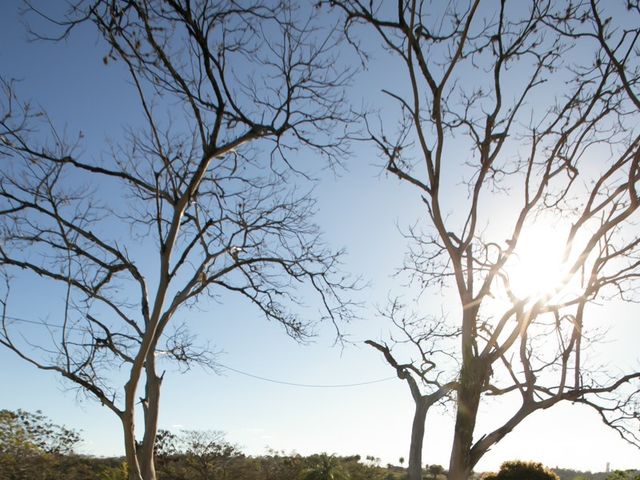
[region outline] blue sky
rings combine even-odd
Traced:
[[[276,325],[265,322],[252,308],[231,299],[205,313],[192,312],[192,329],[222,352],[218,360],[223,364],[259,376],[301,384],[351,384],[386,378],[394,374],[373,350],[361,344],[365,338],[384,339],[390,327],[376,315],[376,307],[384,305],[389,291],[399,289],[391,274],[401,263],[406,248],[396,225],[409,225],[422,215],[420,200],[413,191],[382,174],[372,149],[357,145],[344,173],[325,175],[315,191],[319,209],[317,218],[331,246],[347,248],[346,269],[364,277],[371,284],[361,295],[366,302],[358,320],[345,328],[354,344],[335,348],[331,328],[321,328],[314,344],[297,345]],[[412,404],[406,385],[396,379],[350,388],[310,388],[276,384],[222,370],[220,376],[197,368],[184,374],[169,369],[164,381],[160,428],[213,429],[227,431],[228,439],[252,454],[264,453],[267,447],[306,454],[320,451],[379,456],[384,464],[407,456]],[[118,66],[102,64],[105,48],[90,29],[82,27],[63,43],[28,42],[17,12],[18,1],[8,0],[0,17],[0,75],[19,79],[18,92],[46,110],[58,126],[70,132],[83,131],[92,156],[106,151],[107,140],[119,138],[123,127],[139,120],[132,91]],[[563,406],[530,417],[481,461],[476,470],[495,469],[505,459],[520,458],[540,461],[548,465],[601,471],[609,461],[614,469],[640,466],[640,453],[603,426],[594,414],[579,407]],[[112,413],[90,400],[84,400],[56,377],[24,363],[3,348],[0,352],[0,408],[41,410],[55,422],[82,430],[84,452],[100,455],[122,455],[120,426]],[[447,465],[453,414],[449,411],[434,411],[428,420],[424,462]],[[20,295],[14,317],[48,319],[46,311],[56,295],[35,282]],[[378,95],[379,87],[393,80],[393,67],[380,62],[358,79],[358,92],[372,95],[377,105],[386,105]],[[611,348],[630,347],[639,330],[629,327]],[[491,424],[503,405],[489,405],[481,413],[480,425]],[[630,321],[634,312],[620,307],[615,314]],[[46,334],[27,324],[25,336]]]

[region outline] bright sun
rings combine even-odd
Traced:
[[[556,227],[543,223],[536,223],[523,229],[512,259],[507,263],[507,271],[512,291],[520,299],[528,298],[537,299],[543,296],[553,294],[555,290],[561,287],[567,272],[567,265],[563,261],[566,236]]]

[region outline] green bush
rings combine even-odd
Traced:
[[[502,464],[498,473],[490,473],[484,476],[484,480],[559,480],[559,477],[552,471],[548,469],[538,462],[529,462],[514,460],[516,461],[507,461]]]

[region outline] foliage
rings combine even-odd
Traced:
[[[237,454],[229,458],[222,456],[208,456],[208,471],[200,470],[195,468],[203,460],[181,450],[177,454],[173,455],[168,462],[160,462],[158,466],[159,479],[184,480],[200,479],[215,480],[227,479],[248,480],[282,480],[324,478],[359,480],[383,480],[387,478],[394,480],[400,480],[401,476],[379,467],[361,463],[359,455],[342,457],[327,454],[311,455],[306,457],[296,454],[288,454],[276,451],[269,451],[266,455],[255,457],[246,456],[236,450]]]
[[[559,477],[552,471],[543,466],[541,463],[535,462],[519,461],[505,461],[501,466],[499,472],[487,474],[483,478],[486,480],[559,480]]]
[[[555,468],[554,471],[560,478],[562,480],[605,480],[608,474],[605,472],[597,472],[593,473],[589,471],[580,471],[571,469],[561,468]]]
[[[160,480],[359,480],[399,480],[405,477],[402,472],[390,472],[378,466],[362,463],[359,455],[341,457],[324,453],[305,457],[271,450],[266,455],[254,457],[244,455],[238,448],[227,441],[223,433],[218,431],[184,431],[173,433],[167,430],[159,430],[156,443],[157,475]],[[97,458],[75,455],[71,449],[58,449],[58,453],[47,453],[41,448],[32,447],[28,450],[30,455],[28,462],[18,449],[7,449],[6,444],[15,445],[24,436],[20,429],[4,429],[1,445],[4,453],[0,455],[0,480],[54,480],[62,478],[66,480],[126,480],[129,474],[126,462],[121,458]],[[45,437],[53,432],[67,432],[64,428],[53,424],[40,413],[32,414],[23,411],[13,412],[2,411],[3,423],[7,423],[7,419],[23,418],[48,427],[40,430]],[[42,439],[34,438],[33,443],[42,443]],[[79,436],[75,433],[72,438],[79,441]]]
[[[433,479],[435,480],[438,476],[444,472],[444,467],[438,464],[432,464],[427,467],[427,469],[430,475],[432,475]]]
[[[99,480],[126,480],[128,477],[128,470],[126,462],[121,462],[120,465],[114,466],[109,466],[103,469],[99,473]]]
[[[323,453],[317,457],[315,464],[311,467],[304,470],[301,477],[302,480],[349,480],[350,476],[342,466],[337,457]]]
[[[80,441],[80,434],[76,431],[52,422],[39,411],[32,412],[19,409],[15,411],[0,410],[0,480],[54,480],[59,478],[72,479],[83,479],[94,478],[102,480],[125,480],[126,472],[121,461],[113,459],[95,459],[74,454],[74,449]]]
[[[640,480],[640,472],[636,470],[629,470],[625,471],[621,470],[615,470],[609,474],[606,478],[606,480]]]
[[[186,430],[176,436],[177,451],[180,455],[182,475],[189,479],[202,480],[224,479],[229,478],[229,472],[237,459],[244,457],[238,448],[225,440],[223,432],[215,431],[208,431]]]
[[[71,429],[52,423],[39,411],[32,413],[19,409],[15,411],[0,410],[0,454],[21,457],[42,454],[71,454],[80,439],[79,433]]]

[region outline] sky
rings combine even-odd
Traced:
[[[185,373],[169,367],[163,385],[160,428],[222,430],[248,454],[262,454],[269,448],[304,454],[322,452],[379,456],[382,464],[397,463],[400,456],[407,458],[413,404],[406,385],[396,378],[376,352],[362,343],[365,339],[385,339],[391,327],[378,314],[376,309],[383,307],[390,292],[400,290],[392,273],[401,265],[406,246],[398,227],[412,224],[424,213],[415,192],[383,174],[373,151],[365,145],[356,145],[345,171],[325,175],[314,192],[318,200],[318,221],[330,246],[347,248],[345,269],[361,275],[369,284],[359,295],[364,302],[359,319],[344,327],[351,343],[335,346],[332,329],[322,326],[313,342],[301,345],[288,338],[278,326],[264,321],[253,309],[230,298],[206,312],[192,312],[191,328],[215,346],[221,367],[217,373],[195,368]],[[82,27],[62,43],[29,42],[15,0],[7,0],[0,18],[0,75],[19,79],[18,91],[48,113],[59,128],[72,132],[82,130],[89,145],[101,145],[121,135],[122,127],[140,120],[132,90],[118,66],[104,66],[102,59],[106,52],[90,28]],[[502,461],[517,458],[539,461],[548,465],[601,472],[609,462],[612,468],[640,468],[640,453],[604,426],[594,413],[580,406],[565,405],[532,415],[520,427],[488,453],[475,470],[495,470]],[[111,412],[81,395],[54,375],[33,368],[5,349],[0,349],[0,408],[40,410],[53,421],[82,431],[81,452],[105,456],[122,454],[120,426]],[[440,409],[429,414],[423,463],[448,465],[453,411]],[[35,282],[28,288],[28,302],[11,315],[28,319],[54,318],[42,312],[56,293]],[[377,95],[385,82],[393,82],[393,68],[383,61],[374,64],[356,80],[359,93]],[[481,411],[480,425],[490,425],[504,405],[490,404]],[[24,324],[25,337],[44,335],[39,326]],[[626,320],[638,315],[636,310],[619,308],[615,313]],[[628,335],[610,348],[628,348],[636,337]],[[445,292],[438,301],[447,301]],[[375,97],[382,107],[385,101]]]

